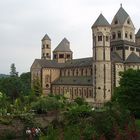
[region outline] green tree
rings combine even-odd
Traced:
[[[20,76],[20,80],[22,84],[22,91],[23,95],[29,95],[30,92],[31,94],[31,73],[29,72],[25,73],[22,73]]]
[[[10,75],[13,76],[18,76],[18,72],[16,72],[16,68],[14,63],[11,64],[11,68]]]
[[[138,113],[140,117],[140,70],[134,70],[130,69],[128,70],[120,73],[121,78],[120,81],[120,86],[115,89],[115,92],[113,97],[113,101],[117,102],[122,107],[130,110],[131,112],[132,113],[136,115],[137,117]]]
[[[1,78],[0,81],[0,91],[8,96],[12,99],[17,99],[15,98],[19,97],[20,94],[22,90],[22,84],[19,78],[20,77],[16,77],[14,76],[15,77]]]

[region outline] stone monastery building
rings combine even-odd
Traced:
[[[47,34],[43,37],[42,42],[42,55],[41,59],[35,59],[31,67],[31,73],[32,81],[39,78],[44,94],[46,95],[50,93],[53,94],[66,94],[69,98],[74,99],[77,97],[81,97],[94,104],[101,104],[109,100],[110,100],[114,87],[117,87],[119,84],[119,72],[124,71],[130,68],[135,69],[140,69],[140,28],[136,35],[135,32],[135,28],[133,23],[130,17],[126,11],[121,6],[116,14],[113,19],[111,24],[109,24],[105,17],[101,13],[95,22],[92,27],[93,51],[93,57],[84,58],[80,59],[73,59],[73,53],[70,47],[70,43],[65,37],[53,51],[53,59],[51,59],[51,39]]]

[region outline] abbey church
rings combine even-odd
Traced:
[[[115,15],[110,25],[105,17],[101,13],[91,28],[92,29],[93,49],[93,57],[84,58],[78,59],[73,59],[73,53],[70,47],[70,43],[65,37],[52,52],[53,56],[51,56],[51,41],[50,37],[46,34],[42,39],[41,52],[41,59],[35,59],[31,67],[32,84],[35,79],[39,79],[44,95],[52,94],[56,95],[61,94],[67,95],[68,98],[73,99],[80,97],[84,98],[88,101],[96,105],[98,104],[102,104],[109,100],[112,96],[114,87],[119,86],[119,81],[120,79],[119,72],[124,71],[130,68],[135,69],[140,69],[140,29],[135,35],[135,28],[133,23],[130,17],[123,7],[121,6]]]

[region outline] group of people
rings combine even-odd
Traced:
[[[28,138],[28,140],[39,140],[39,137],[41,132],[40,128],[36,127],[38,128],[33,127],[31,128],[28,127],[26,130],[26,134]]]

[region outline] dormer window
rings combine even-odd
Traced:
[[[114,24],[118,24],[118,20],[115,20]]]
[[[98,41],[102,41],[102,36],[98,36]]]
[[[130,24],[130,20],[128,18],[127,23],[128,24]]]

